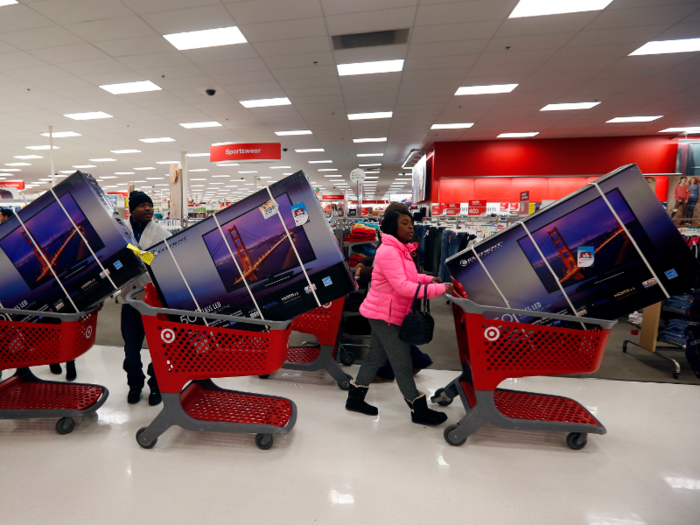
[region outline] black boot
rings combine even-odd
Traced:
[[[132,387],[131,387],[128,394],[127,400],[129,404],[137,404],[141,397],[142,388]]]
[[[51,372],[54,374],[59,375],[62,373],[62,369],[60,364],[51,364],[50,367]]]
[[[73,381],[77,378],[77,374],[75,365],[75,361],[70,361],[66,363],[66,377],[67,381]]]
[[[449,418],[444,413],[432,410],[427,407],[427,402],[425,394],[420,394],[417,398],[412,401],[405,400],[411,411],[411,418],[413,423],[428,425],[439,425],[445,422]]]
[[[375,407],[365,402],[365,397],[368,391],[368,387],[356,386],[354,379],[350,384],[347,401],[346,402],[346,409],[368,415],[374,416],[378,415],[378,409]]]
[[[151,387],[151,391],[148,400],[150,406],[155,406],[161,403],[162,401],[162,397],[160,392],[158,388]]]

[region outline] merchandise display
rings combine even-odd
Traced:
[[[148,250],[155,255],[149,270],[162,302],[167,308],[275,320],[289,319],[354,291],[356,287],[331,228],[325,218],[306,174],[300,171],[184,230]],[[211,321],[209,326],[217,326],[221,321]]]
[[[501,231],[447,260],[446,264],[453,277],[463,285],[470,299],[481,304],[544,312],[566,313],[603,319],[613,319],[684,292],[690,287],[698,270],[698,263],[667,213],[656,197],[636,165],[629,165],[617,169],[539,212]]]
[[[11,219],[0,225],[0,305],[5,308],[66,313],[80,312],[103,300],[128,282],[146,271],[142,260],[128,247],[137,243],[92,175],[78,171],[25,207]]]

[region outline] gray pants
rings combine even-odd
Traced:
[[[413,368],[409,344],[400,340],[398,336],[400,327],[381,320],[369,319],[372,332],[369,352],[361,367],[356,380],[357,386],[368,386],[374,378],[377,372],[388,359],[395,374],[398,387],[405,398],[411,401],[420,395],[413,376]]]

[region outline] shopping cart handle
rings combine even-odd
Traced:
[[[134,296],[144,291],[143,287],[129,292],[126,297],[126,302],[139,311],[142,315],[155,316],[160,313],[171,315],[185,316],[206,319],[215,319],[238,323],[244,323],[256,325],[267,326],[274,330],[285,330],[292,322],[292,320],[278,321],[271,321],[241,317],[237,317],[212,313],[205,313],[193,311],[162,308],[150,306],[143,301],[135,299]]]
[[[449,294],[445,294],[448,300],[458,305],[461,309],[467,313],[480,314],[488,313],[507,314],[515,316],[534,317],[545,319],[553,319],[574,322],[582,322],[586,324],[597,325],[605,329],[611,329],[617,322],[617,320],[605,320],[593,318],[572,316],[545,312],[541,312],[480,305],[468,299],[460,298],[455,297]]]
[[[79,320],[84,316],[94,312],[98,310],[102,307],[103,303],[98,303],[98,304],[82,312],[72,313],[60,313],[44,311],[37,311],[18,309],[10,309],[0,308],[0,314],[17,315],[24,315],[34,317],[42,317],[55,318],[65,322],[71,322]]]

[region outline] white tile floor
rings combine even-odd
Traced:
[[[587,379],[535,378],[509,382],[519,389],[570,396],[589,407],[609,429],[607,436],[591,436],[587,447],[578,453],[565,447],[563,434],[506,431],[489,426],[480,430],[462,447],[451,447],[442,439],[442,430],[413,425],[395,384],[372,385],[368,400],[380,408],[380,417],[372,418],[343,410],[345,395],[325,373],[280,372],[267,382],[256,378],[222,379],[221,386],[290,397],[299,407],[298,426],[287,436],[277,437],[271,451],[259,451],[250,435],[187,432],[175,427],[162,436],[154,450],[144,450],[135,443],[134,433],[153,419],[160,408],[149,407],[145,400],[134,407],[126,403],[125,375],[121,370],[121,348],[97,347],[78,360],[78,381],[102,383],[112,391],[109,399],[97,415],[77,423],[74,433],[62,437],[54,431],[55,420],[0,421],[0,524],[183,524],[187,523],[338,524],[429,524],[438,523],[570,525],[692,525],[700,523],[699,386],[624,382]],[[432,393],[455,377],[455,372],[427,370],[418,375],[419,388]],[[464,413],[458,400],[445,411],[455,423]],[[52,378],[46,366],[34,370],[44,378]]]

